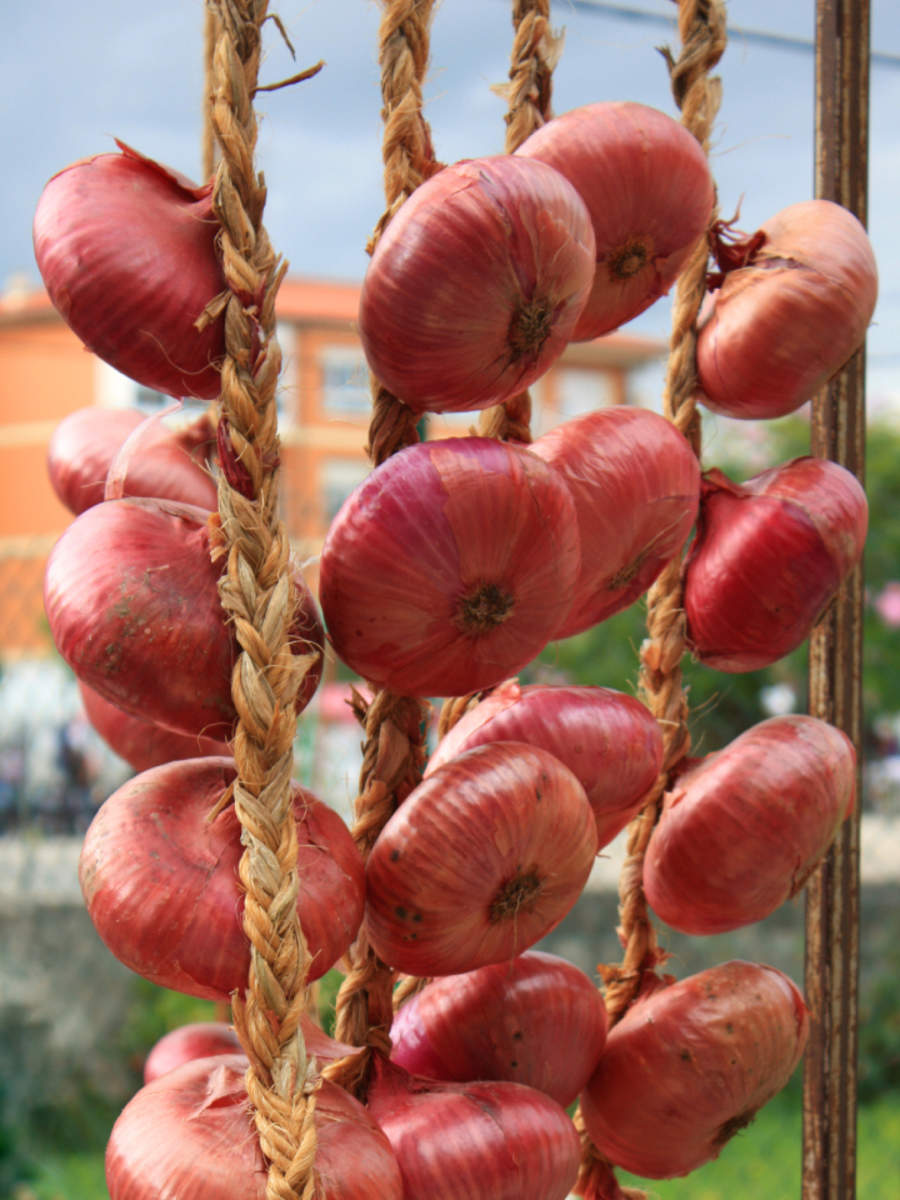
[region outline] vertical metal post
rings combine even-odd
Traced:
[[[852,1200],[856,1193],[856,1113],[859,944],[859,807],[845,824],[830,854],[808,884],[806,912],[806,994],[813,1018],[804,1076],[803,1163],[803,1200]],[[868,160],[869,0],[816,0],[816,80],[815,195],[838,202],[866,221]],[[843,587],[835,605],[810,639],[810,713],[841,727],[851,737],[862,759],[862,642],[863,580],[860,566]],[[813,402],[811,453],[837,461],[863,480],[865,457],[864,349]]]

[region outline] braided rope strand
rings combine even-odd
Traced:
[[[287,640],[295,603],[288,537],[278,514],[279,455],[275,392],[282,357],[275,336],[275,297],[286,267],[272,250],[262,220],[266,192],[263,177],[255,173],[256,121],[253,106],[267,0],[210,0],[216,34],[210,63],[211,121],[221,153],[212,198],[222,228],[221,247],[229,293],[225,310],[226,348],[220,396],[223,425],[230,447],[248,477],[247,496],[219,477],[219,515],[226,566],[220,582],[220,599],[234,627],[240,651],[232,676],[232,692],[238,715],[234,751],[238,774],[233,797],[245,847],[238,871],[245,892],[244,929],[250,943],[251,964],[245,996],[233,997],[234,1024],[250,1061],[246,1083],[262,1151],[269,1163],[266,1200],[313,1200],[316,1194],[313,1078],[299,1023],[305,1008],[309,956],[297,918],[297,839],[291,788],[296,693],[315,656],[295,656]]]

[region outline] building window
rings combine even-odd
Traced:
[[[323,409],[330,414],[344,416],[368,416],[372,404],[369,383],[369,374],[367,364],[361,348],[350,345],[331,345],[323,348],[320,358],[322,377],[322,397]]]
[[[329,458],[324,461],[321,467],[321,494],[324,517],[328,525],[332,522],[343,504],[353,491],[369,475],[371,468],[368,463],[360,459]]]
[[[571,367],[562,367],[557,374],[557,405],[559,420],[566,421],[608,406],[614,403],[614,393],[608,373],[598,369]]]

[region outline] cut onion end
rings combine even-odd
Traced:
[[[550,335],[554,326],[557,314],[556,307],[546,297],[538,297],[521,306],[514,315],[509,327],[508,338],[512,354],[512,361],[529,365],[537,360],[545,343]]]
[[[639,273],[653,259],[653,240],[648,236],[635,236],[627,239],[623,244],[612,251],[607,259],[607,268],[610,277],[614,282],[631,278]]]
[[[515,875],[502,885],[496,894],[489,908],[489,918],[492,924],[511,919],[515,920],[521,910],[533,908],[542,888],[544,882],[538,871],[537,863],[526,870],[520,868]]]
[[[514,597],[508,592],[494,583],[483,583],[473,591],[466,594],[460,601],[456,616],[456,624],[463,633],[476,634],[486,632],[503,624],[514,610]]]

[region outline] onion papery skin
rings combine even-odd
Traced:
[[[601,1153],[614,1164],[645,1178],[667,1178],[684,1175],[716,1157],[730,1138],[749,1123],[761,1107],[785,1086],[803,1054],[809,1031],[809,1017],[802,995],[790,979],[775,968],[736,960],[719,965],[657,990],[634,1004],[610,1032],[605,1050],[580,1102],[587,1132]]]
[[[577,1174],[580,1149],[577,1134],[565,1111],[547,1096],[523,1085],[506,1082],[443,1083],[414,1077],[378,1057],[366,1107],[388,1138],[398,1161],[407,1198],[429,1197],[433,1200],[565,1200]]]
[[[829,848],[839,828],[854,807],[856,790],[856,756],[852,742],[842,731],[812,716],[789,715],[762,721],[682,775],[665,797],[662,812],[646,850],[643,872],[644,893],[658,917],[677,930],[700,935],[726,932],[763,919],[800,890]]]
[[[711,410],[739,419],[777,418],[796,410],[828,381],[862,344],[876,304],[878,283],[875,258],[863,225],[848,210],[829,200],[815,199],[798,203],[779,212],[760,228],[766,238],[744,266],[727,272],[702,318],[697,344],[698,399]]]
[[[48,448],[48,474],[56,495],[72,514],[77,515],[103,500],[107,476],[122,445],[148,419],[134,409],[109,409],[93,406],[72,412],[55,429]],[[137,436],[139,440],[129,461],[122,487],[122,494],[174,500],[213,510],[217,505],[216,485],[212,476],[191,453],[195,439],[194,429],[174,432],[153,419],[151,427]]]
[[[77,517],[57,542],[49,558],[44,580],[44,605],[55,644],[78,678],[107,700],[131,714],[190,736],[204,735],[221,741],[231,736],[237,717],[231,693],[231,674],[239,647],[219,600],[218,581],[226,560],[211,561],[207,510],[156,499],[131,497],[97,504]],[[298,570],[294,575],[296,606],[291,638],[296,653],[315,653],[317,658],[303,682],[297,700],[297,712],[311,699],[321,675],[321,650],[324,640],[316,605]]]
[[[589,210],[596,242],[596,267],[591,293],[575,328],[573,340],[587,340],[615,329],[639,314],[669,290],[701,235],[705,235],[713,209],[714,189],[706,158],[697,140],[675,120],[654,108],[632,102],[602,102],[577,108],[542,125],[515,152],[545,162],[565,176],[581,194]]]
[[[398,1009],[391,1030],[391,1060],[412,1074],[445,1081],[500,1080],[523,1084],[545,1093],[564,1108],[573,1102],[586,1084],[605,1046],[608,1022],[602,995],[591,979],[572,964],[551,954],[530,950],[507,963],[492,964],[467,973],[435,979]]]
[[[383,828],[367,860],[367,902],[364,929],[376,954],[395,969],[421,977],[455,974],[514,958],[554,928],[574,905],[589,876],[597,848],[596,825],[582,787],[571,771],[547,752],[520,743],[506,742],[480,746],[446,764],[413,790]]]
[[[696,456],[684,436],[668,420],[651,411],[625,406],[612,406],[561,424],[534,442],[529,448],[563,476],[575,502],[581,545],[581,569],[570,610],[557,636],[566,637],[582,632],[633,603],[653,583],[668,562],[680,552],[695,522],[700,498],[700,470]]]
[[[611,841],[637,812],[661,769],[663,751],[660,727],[644,704],[636,699],[611,689],[595,686],[519,685],[515,679],[502,683],[465,714],[441,740],[427,764],[426,777],[452,759],[474,747],[496,741],[519,741],[547,750],[567,766],[580,781],[595,815],[599,848]]]
[[[207,756],[227,756],[232,752],[227,742],[201,736],[182,734],[123,711],[82,682],[78,682],[79,690],[85,714],[90,724],[112,750],[137,772],[178,760]]]
[[[221,315],[200,332],[193,325],[209,303],[226,289],[217,241],[220,229],[212,207],[212,185],[199,186],[119,142],[120,153],[101,154],[74,163],[53,176],[42,193],[34,217],[33,236],[36,261],[52,303],[89,350],[138,383],[168,395],[213,399],[220,390],[219,366],[224,354],[224,319]]]
[[[716,469],[704,475],[697,534],[685,562],[684,598],[688,645],[697,659],[715,669],[735,673],[762,669],[801,645],[863,553],[869,510],[864,491],[852,472],[829,460],[806,457],[792,460],[737,485]]]
[[[265,1200],[267,1171],[244,1088],[247,1062],[242,1056],[195,1059],[145,1085],[126,1105],[114,1125],[106,1150],[106,1183],[112,1200]],[[360,1103],[336,1085],[325,1081],[316,1092],[315,1122],[317,1141],[315,1168],[323,1200],[403,1200],[404,1194],[398,1164],[387,1139]]]
[[[179,761],[146,771],[126,782],[98,810],[85,836],[79,864],[79,877],[88,912],[98,933],[111,952],[130,969],[161,986],[201,998],[222,1001],[246,985],[250,961],[249,944],[243,930],[243,895],[237,871],[242,852],[240,824],[233,805],[226,805],[213,820],[207,819],[237,776],[233,760],[225,757]],[[359,929],[364,905],[364,876],[361,858],[341,817],[295,783],[293,798],[298,840],[298,915],[310,952],[310,979],[320,978],[346,950]]]
[[[572,185],[546,165],[505,155],[461,162],[445,168],[419,186],[396,213],[378,243],[364,279],[359,305],[359,331],[369,366],[392,393],[417,412],[463,411],[484,408],[523,391],[552,365],[570,340],[593,279],[594,238],[587,209]]]
[[[338,656],[363,678],[409,696],[455,696],[494,685],[521,669],[550,641],[565,618],[581,556],[573,502],[563,478],[527,450],[491,439],[471,437],[424,442],[401,450],[373,471],[343,504],[326,537],[320,561],[320,600],[330,639]]]
[[[219,1055],[243,1056],[246,1067],[247,1061],[234,1028],[225,1022],[210,1021],[193,1023],[175,1028],[158,1040],[151,1049],[144,1063],[143,1080],[146,1084],[189,1061]],[[304,1043],[308,1056],[320,1062],[333,1062],[355,1052],[356,1048],[328,1037],[308,1014],[303,1014],[300,1019]]]

